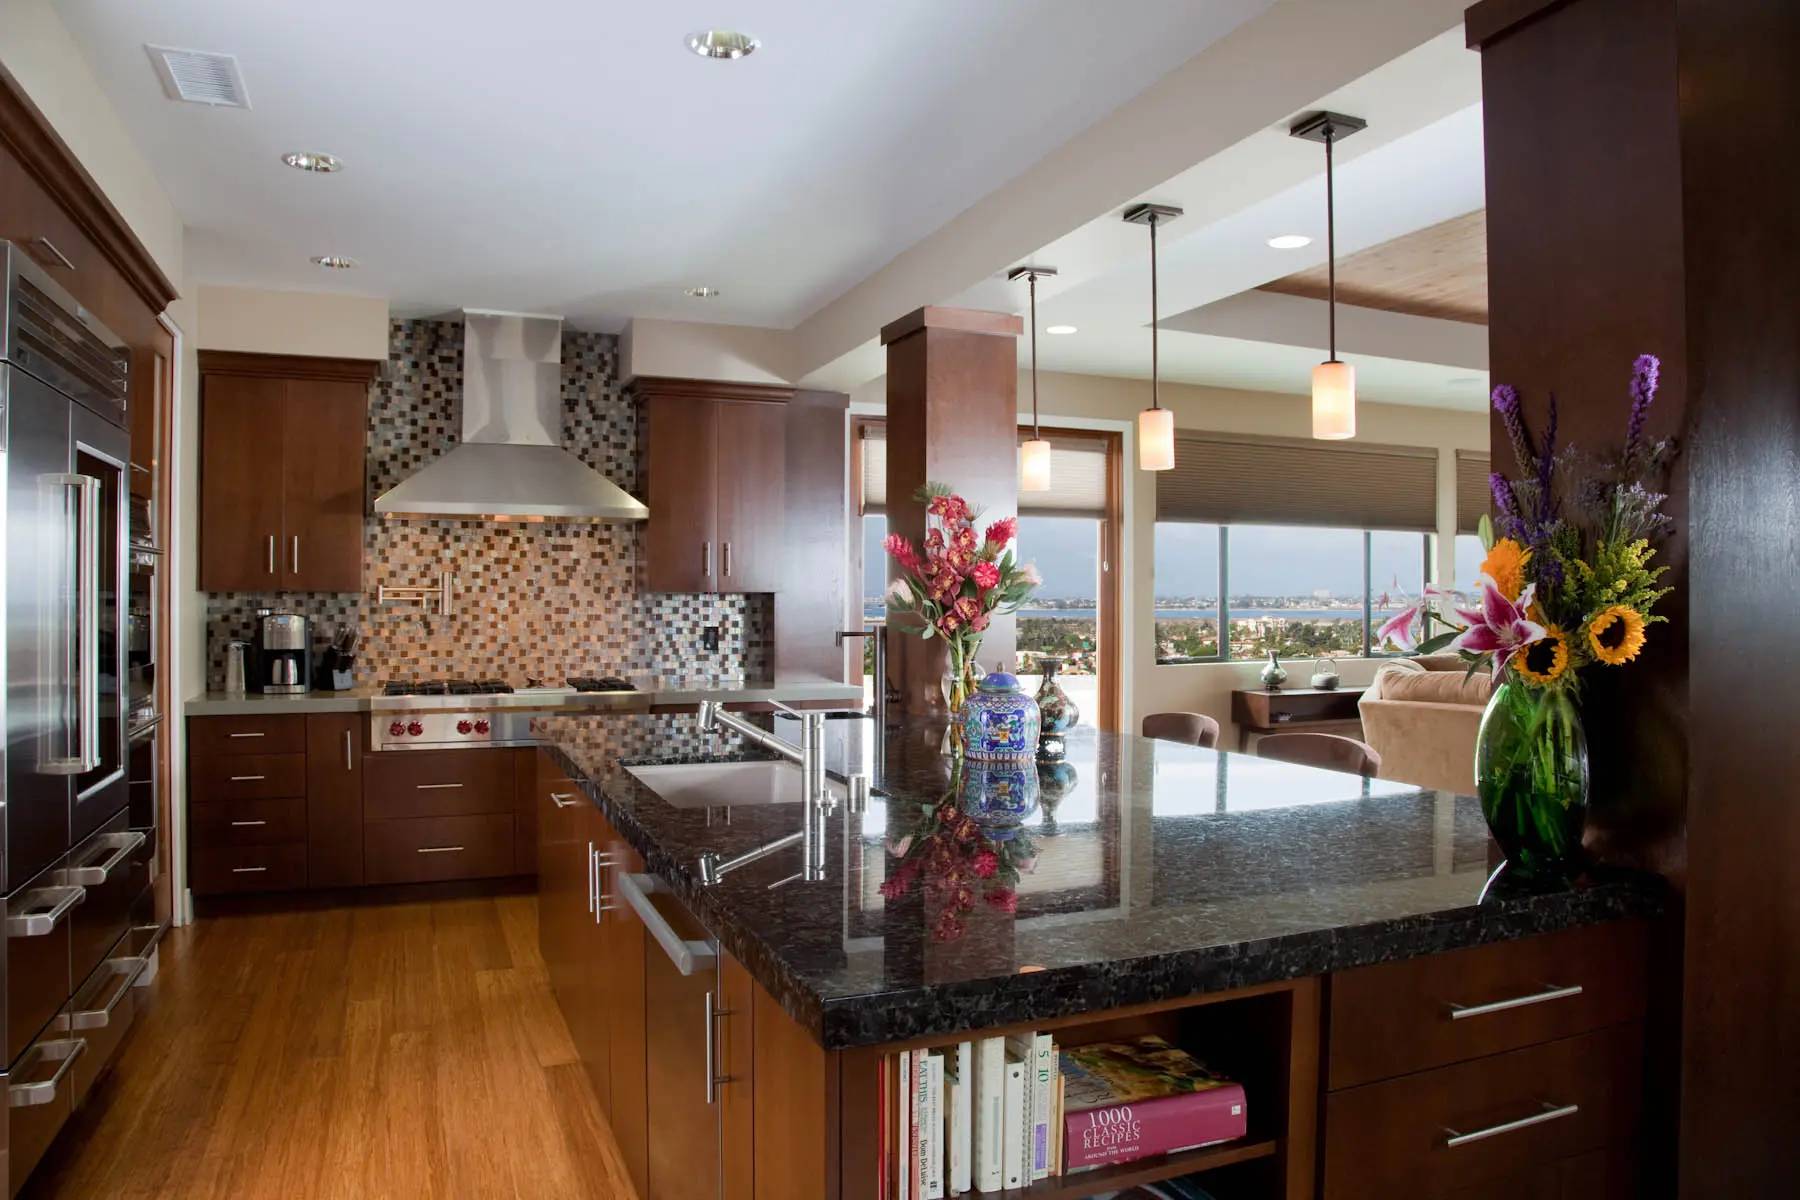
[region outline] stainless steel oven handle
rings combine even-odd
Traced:
[[[716,952],[709,942],[683,939],[650,900],[649,893],[665,889],[653,876],[619,872],[614,876],[618,890],[671,961],[680,974],[689,976],[702,969],[712,969],[716,963]]]
[[[101,835],[94,840],[98,847],[111,847],[112,853],[101,863],[72,867],[65,872],[69,882],[85,886],[97,886],[105,884],[114,870],[147,841],[146,836],[141,830],[122,833]]]
[[[15,1108],[39,1106],[53,1102],[57,1096],[58,1088],[78,1057],[85,1051],[87,1043],[84,1039],[74,1038],[39,1042],[36,1047],[40,1058],[55,1054],[62,1060],[49,1079],[25,1083],[10,1084],[8,1088],[9,1106]]]
[[[111,1016],[118,1005],[129,992],[143,968],[144,960],[136,956],[112,961],[114,972],[113,990],[103,1004],[91,1008],[72,1010],[69,1015],[69,1028],[74,1031],[104,1028],[110,1024]]]
[[[70,911],[85,900],[86,892],[84,886],[66,885],[37,889],[26,894],[19,902],[20,908],[30,905],[34,896],[47,900],[54,895],[54,901],[41,912],[23,912],[7,917],[6,932],[8,937],[35,937],[50,934]]]

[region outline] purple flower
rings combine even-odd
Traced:
[[[1625,449],[1625,456],[1628,461],[1635,452],[1659,385],[1660,361],[1655,355],[1644,354],[1635,359],[1630,389],[1632,404],[1628,420]]]
[[[1523,423],[1518,392],[1513,386],[1504,384],[1495,388],[1492,394],[1492,405],[1501,417],[1516,458],[1522,471],[1528,469],[1537,462],[1537,457]]]
[[[1452,649],[1493,654],[1496,675],[1503,670],[1512,655],[1531,643],[1547,635],[1544,627],[1528,619],[1527,614],[1534,598],[1536,584],[1526,584],[1516,602],[1507,599],[1491,577],[1482,574],[1477,580],[1481,601],[1480,609],[1456,609],[1457,615],[1467,626],[1451,643]]]

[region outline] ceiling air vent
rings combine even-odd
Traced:
[[[249,108],[250,104],[237,59],[232,55],[149,45],[147,49],[166,93],[172,99],[214,106]]]

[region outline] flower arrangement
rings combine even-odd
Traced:
[[[954,783],[948,795],[937,803],[922,805],[915,829],[886,843],[890,856],[899,860],[878,889],[887,901],[897,900],[919,888],[937,913],[932,922],[933,938],[940,942],[954,941],[966,932],[967,918],[979,901],[999,913],[1016,913],[1018,879],[1036,868],[1036,848],[1020,828],[1009,838],[997,840],[956,801],[957,789]]]
[[[1669,441],[1647,441],[1643,429],[1658,389],[1660,362],[1647,353],[1635,360],[1623,449],[1609,459],[1585,459],[1557,443],[1557,409],[1553,398],[1540,444],[1525,426],[1516,389],[1502,385],[1492,397],[1523,474],[1515,479],[1496,472],[1489,478],[1496,517],[1480,522],[1485,555],[1476,583],[1475,604],[1464,606],[1457,594],[1430,588],[1425,601],[1388,620],[1376,635],[1382,644],[1407,651],[1456,650],[1476,668],[1490,660],[1498,678],[1506,674],[1537,688],[1575,688],[1584,667],[1620,666],[1635,660],[1646,645],[1650,626],[1667,620],[1652,610],[1669,589],[1658,584],[1667,567],[1653,566],[1653,540],[1667,532],[1671,520],[1660,510],[1666,496],[1645,485],[1666,463],[1673,449]],[[1433,610],[1433,600],[1449,601],[1450,617]],[[1424,636],[1435,621],[1446,629],[1435,636]]]
[[[1017,518],[996,519],[979,535],[974,524],[980,515],[964,498],[942,484],[929,483],[916,494],[927,506],[927,532],[922,550],[901,534],[888,534],[883,547],[899,570],[886,595],[890,611],[917,615],[919,623],[910,627],[923,638],[941,637],[949,649],[949,676],[958,695],[945,697],[954,712],[966,697],[977,648],[994,615],[1015,611],[1042,581],[1033,565],[1019,563],[1012,545],[1017,535]]]

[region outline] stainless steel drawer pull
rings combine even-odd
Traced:
[[[85,888],[78,886],[61,886],[36,890],[22,897],[18,907],[37,911],[21,911],[9,916],[6,922],[7,937],[28,937],[43,936],[52,932],[70,910],[84,901],[86,896]]]
[[[1459,1020],[1501,1012],[1581,995],[1584,988],[1580,985],[1561,986],[1547,983],[1542,991],[1516,997],[1475,1005],[1464,1005],[1452,1002],[1447,1005],[1451,1020]]]
[[[1548,1102],[1540,1102],[1541,1110],[1528,1116],[1465,1133],[1446,1127],[1446,1146],[1452,1148],[1576,1115],[1580,1110],[1576,1104],[1559,1105]]]
[[[232,868],[232,873],[262,873],[269,869],[265,866],[256,866],[254,867],[242,867]]]
[[[73,271],[77,269],[76,264],[47,237],[40,235],[33,238],[34,242],[42,247],[64,267],[69,270]]]
[[[69,883],[92,887],[106,884],[113,871],[146,842],[146,835],[139,830],[125,833],[101,835],[92,840],[97,849],[110,849],[111,853],[101,862],[89,862],[69,869],[65,874]]]
[[[347,772],[354,772],[353,747],[353,736],[351,730],[346,730],[343,735],[345,768]]]
[[[461,845],[454,845],[452,846],[446,846],[424,847],[417,848],[416,852],[422,854],[432,854],[461,852],[465,850],[465,847]]]
[[[461,789],[465,784],[458,782],[444,783],[420,784],[416,785],[416,790],[440,790]]]
[[[241,739],[262,738],[267,735],[263,732],[233,732],[227,736],[232,739]]]
[[[258,774],[253,775],[234,775],[229,777],[229,782],[245,782],[264,781],[267,775]]]
[[[298,575],[300,572],[300,540],[298,535],[292,536],[292,552],[291,557],[292,565],[291,570],[293,574]]]
[[[235,820],[230,822],[231,827],[259,827],[266,826],[268,822],[265,820]]]
[[[40,1106],[55,1101],[60,1084],[78,1057],[86,1050],[87,1044],[84,1039],[60,1039],[38,1043],[36,1048],[39,1059],[55,1058],[60,1060],[53,1074],[47,1079],[25,1083],[14,1083],[8,1087],[9,1107],[15,1108]],[[14,1076],[24,1073],[27,1063],[14,1070]]]
[[[114,976],[111,993],[104,1002],[93,1007],[75,1010],[69,1014],[69,1028],[74,1031],[104,1028],[108,1026],[113,1012],[129,991],[143,968],[144,960],[138,956],[124,959],[113,960],[108,965],[113,968]]]
[[[269,534],[267,541],[267,573],[273,576],[276,572],[276,539],[274,534]]]
[[[709,941],[683,939],[650,899],[650,893],[667,890],[653,876],[618,872],[614,879],[619,891],[682,976],[690,976],[700,970],[712,970],[717,960],[717,952]]]
[[[576,801],[572,793],[563,793],[551,792],[550,797],[558,808],[567,808],[575,805]]]
[[[723,542],[722,549],[723,575],[727,578],[732,577],[732,546],[729,540]]]
[[[705,1034],[705,1103],[710,1106],[716,1102],[717,1087],[735,1082],[734,1077],[718,1073],[716,1064],[717,1050],[716,1022],[720,1019],[733,1015],[733,1010],[715,1007],[715,993],[709,990],[705,993],[704,1004]]]

